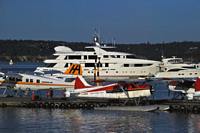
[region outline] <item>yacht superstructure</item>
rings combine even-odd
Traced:
[[[174,68],[178,68],[189,69],[193,69],[197,67],[193,64],[189,63],[185,63],[182,58],[178,58],[174,56],[171,58],[163,58],[162,61],[163,71],[167,71]]]
[[[105,79],[127,79],[139,77],[143,77],[152,76],[159,72],[160,66],[160,62],[151,60],[142,59],[138,59],[135,55],[123,52],[112,52],[104,50],[103,48],[109,48],[105,46],[101,46],[99,42],[98,43],[98,38],[95,36],[94,40],[95,46],[94,46],[85,47],[94,50],[92,51],[74,51],[70,48],[65,46],[59,46],[54,48],[56,53],[53,55],[58,57],[55,59],[48,59],[43,62],[49,66],[47,67],[39,67],[35,70],[38,71],[43,71],[56,70],[64,72],[71,65],[69,64],[76,63],[81,64],[81,65],[83,69],[83,76],[85,76],[89,78],[93,78],[98,68],[100,78]]]

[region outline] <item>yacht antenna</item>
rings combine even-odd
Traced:
[[[115,48],[116,41],[115,37],[114,39],[113,37],[113,45]]]
[[[95,31],[94,40],[93,40],[96,46],[100,47],[100,34],[96,32],[98,31],[95,29]]]
[[[163,60],[164,56],[164,40],[161,45],[161,57]]]

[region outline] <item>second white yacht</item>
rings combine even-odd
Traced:
[[[171,58],[166,58],[162,59],[161,70],[162,71],[158,73],[154,76],[157,78],[196,78],[200,76],[200,69],[197,69],[195,64],[188,63],[184,63],[182,58],[177,58],[174,56]]]

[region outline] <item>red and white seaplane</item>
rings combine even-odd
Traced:
[[[153,88],[149,85],[148,84],[138,85],[132,83],[130,84],[126,84],[122,85],[119,83],[108,84],[108,85],[93,86],[87,83],[83,77],[81,76],[77,76],[75,80],[75,87],[71,91],[67,90],[66,91],[65,93],[66,97],[70,97],[73,96],[81,98],[94,98],[113,99],[126,99],[142,97],[147,97],[151,96],[151,88]]]
[[[169,82],[169,91],[175,92],[174,93],[174,98],[179,98],[183,99],[185,98],[189,100],[198,99],[200,99],[200,77],[199,77],[195,80],[180,80],[178,81],[174,80]]]

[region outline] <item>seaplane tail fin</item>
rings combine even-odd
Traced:
[[[83,77],[81,76],[77,76],[75,82],[75,87],[73,88],[77,89],[81,89],[91,87],[91,85],[87,83]]]
[[[195,86],[195,91],[200,91],[200,78],[198,77],[195,82],[194,88]]]
[[[69,68],[64,72],[64,74],[73,75],[82,75],[82,68],[80,64],[71,64]]]

